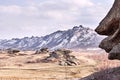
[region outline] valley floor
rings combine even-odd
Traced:
[[[80,65],[74,66],[61,66],[56,63],[26,63],[26,61],[33,60],[37,59],[37,58],[41,59],[48,55],[44,54],[31,55],[35,52],[30,51],[26,51],[19,54],[25,54],[23,55],[11,55],[13,56],[6,54],[0,54],[0,80],[73,80],[78,78],[82,78],[102,69],[102,67],[100,65],[104,64],[104,60],[107,60],[107,58],[106,54],[102,54],[104,53],[103,51],[99,51],[99,54],[98,51],[74,51],[72,54],[76,56],[81,62]],[[103,58],[103,56],[106,57],[106,59],[99,61],[100,58]],[[107,65],[103,67],[105,67],[109,65],[110,67],[110,64],[105,64]],[[119,62],[115,61],[115,64]],[[111,64],[113,64],[112,62]]]

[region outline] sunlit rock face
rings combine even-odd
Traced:
[[[111,60],[116,59],[120,59],[120,2],[119,0],[115,0],[115,1],[111,9],[104,19],[101,21],[99,25],[95,30],[98,34],[103,35],[109,36],[107,38],[103,39],[99,46],[99,47],[103,49],[107,52],[109,53],[108,59],[109,58]]]

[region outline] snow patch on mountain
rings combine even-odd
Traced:
[[[0,47],[1,49],[6,48],[15,48],[23,50],[33,50],[41,48],[46,47],[50,49],[66,48],[89,48],[93,47],[95,48],[97,47],[99,43],[103,38],[95,33],[94,30],[93,30],[89,28],[83,27],[81,24],[80,26],[76,26],[71,29],[63,31],[60,31],[60,30],[45,36],[41,37],[33,37],[35,36],[29,37],[25,37],[20,39],[18,38],[14,38],[10,40],[0,40]]]

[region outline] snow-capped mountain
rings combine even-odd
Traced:
[[[46,47],[50,49],[65,48],[86,48],[97,47],[102,38],[102,37],[99,36],[94,32],[95,31],[89,28],[86,28],[81,25],[80,26],[76,26],[71,29],[63,31],[60,31],[60,30],[45,36],[41,37],[25,37],[20,39],[18,38],[14,38],[10,40],[0,40],[0,47],[1,49],[6,48],[15,48],[25,50],[33,50],[41,48]]]

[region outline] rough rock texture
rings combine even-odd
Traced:
[[[115,1],[112,8],[111,9],[104,19],[100,22],[99,26],[97,27],[95,31],[99,34],[102,35],[104,35],[109,36],[103,40],[100,44],[99,47],[103,49],[107,52],[109,53],[109,57],[108,58],[112,60],[115,59],[120,59],[120,57],[117,56],[120,56],[120,49],[119,51],[120,45],[119,47],[120,43],[119,45],[120,41],[120,0],[115,0]]]
[[[60,65],[62,66],[66,66],[67,65],[68,66],[79,65],[80,62],[79,61],[76,57],[70,54],[72,52],[69,50],[63,49],[59,49],[54,51],[50,54],[48,54],[50,55],[41,61],[44,62],[48,62],[46,63],[51,62],[56,62]]]
[[[95,73],[91,75],[81,79],[77,79],[80,80],[120,80],[120,67],[116,67],[118,68],[113,68],[105,70],[98,72]]]
[[[113,59],[119,59],[120,61],[120,54],[119,56],[120,52],[120,42],[118,45],[114,46],[112,50],[109,52],[111,54],[107,57],[112,60]]]

